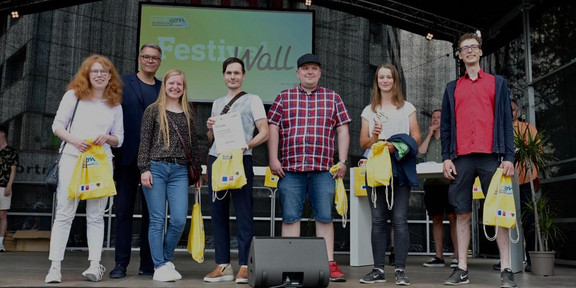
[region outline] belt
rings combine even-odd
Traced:
[[[164,157],[156,160],[157,161],[161,161],[169,163],[172,163],[182,165],[187,165],[188,163],[187,159],[178,158],[172,157]]]

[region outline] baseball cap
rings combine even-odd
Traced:
[[[321,63],[319,57],[313,54],[303,54],[297,61],[297,66],[299,67],[307,63],[314,63],[319,65],[320,67],[321,65]]]

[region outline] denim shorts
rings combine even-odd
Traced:
[[[327,171],[321,171],[317,172],[285,172],[285,176],[279,180],[278,187],[279,195],[282,207],[283,223],[294,223],[301,220],[305,201],[307,195],[312,207],[315,221],[323,223],[328,223],[332,222],[332,209],[334,205],[335,187],[335,182],[331,174]]]

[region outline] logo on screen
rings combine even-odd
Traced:
[[[186,21],[185,17],[181,16],[152,16],[150,20],[151,20],[151,26],[154,27],[180,27],[184,28],[189,26],[188,22]]]

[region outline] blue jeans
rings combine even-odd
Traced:
[[[218,199],[211,201],[211,215],[215,248],[215,260],[217,264],[225,264],[230,263],[230,198],[232,198],[236,218],[239,265],[247,265],[248,261],[251,242],[254,234],[253,211],[253,180],[254,176],[253,169],[253,161],[251,155],[244,155],[243,158],[244,171],[247,179],[247,184],[240,189],[217,192]],[[210,155],[209,168],[209,180],[211,177],[212,165],[217,158]],[[208,180],[209,191],[212,191],[212,182]]]
[[[150,167],[150,171],[152,175],[153,183],[151,190],[143,186],[143,190],[150,215],[149,232],[149,243],[155,269],[172,260],[174,251],[180,239],[185,227],[188,210],[188,179],[186,166],[173,163],[169,163],[160,161],[151,161]],[[170,215],[168,229],[164,236],[164,222],[167,214],[166,205],[167,200],[170,211]]]
[[[280,201],[282,206],[283,223],[294,223],[301,220],[306,196],[307,193],[312,207],[315,221],[323,223],[328,223],[332,222],[332,207],[334,206],[335,182],[329,171],[313,171],[309,172],[285,172],[285,176],[279,180],[278,187]]]
[[[411,186],[398,186],[396,179],[394,179],[393,196],[393,205],[392,210],[388,210],[388,205],[386,200],[385,187],[381,186],[376,188],[368,187],[368,199],[370,207],[372,220],[371,240],[374,263],[374,267],[384,269],[385,265],[385,258],[388,245],[389,235],[389,227],[387,222],[390,218],[394,232],[395,269],[405,269],[410,242],[410,238],[407,217]],[[377,195],[376,208],[370,200],[374,191]],[[389,187],[388,195],[391,196],[391,187]]]

